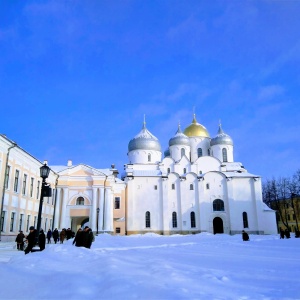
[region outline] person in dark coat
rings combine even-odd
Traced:
[[[59,233],[57,228],[56,227],[52,234],[53,236],[53,238],[56,245],[57,242],[59,237]]]
[[[50,228],[47,233],[47,236],[48,244],[51,243],[52,232]]]
[[[84,246],[84,233],[82,229],[83,228],[79,228],[73,241],[73,246],[75,243],[75,246],[80,247]]]
[[[43,251],[45,248],[46,237],[44,233],[43,229],[40,230],[39,239],[39,243],[40,251]]]
[[[59,235],[60,242],[62,245],[66,236],[66,232],[65,228],[63,228]]]
[[[83,241],[84,245],[83,246],[87,248],[90,248],[92,243],[94,239],[94,236],[92,230],[87,226],[85,226],[83,234]]]
[[[282,228],[280,228],[280,239],[284,239],[285,234]]]
[[[242,233],[242,237],[243,241],[249,241],[249,237],[248,233],[246,233],[243,229]]]
[[[23,233],[23,231],[19,231],[19,234],[17,236],[15,241],[17,242],[17,249],[23,251],[24,244],[24,240],[25,236]]]
[[[27,236],[26,239],[28,243],[28,245],[26,249],[25,250],[25,255],[32,251],[32,248],[35,246],[36,232],[35,228],[32,226],[29,228],[30,232]]]
[[[288,240],[290,237],[290,231],[287,229],[285,229],[285,236]]]

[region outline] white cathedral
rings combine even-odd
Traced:
[[[273,234],[277,232],[275,216],[275,212],[262,202],[261,177],[248,173],[242,164],[234,161],[234,150],[232,138],[224,132],[220,123],[218,133],[214,138],[210,138],[208,131],[204,126],[198,123],[195,114],[192,123],[182,132],[179,124],[176,134],[169,141],[169,145],[162,160],[162,151],[158,139],[147,129],[144,121],[142,129],[128,144],[128,162],[125,166],[125,173],[122,177],[127,186],[126,229],[128,234],[150,232],[162,234],[181,234],[205,232],[234,234],[241,233],[243,229],[252,234]]]
[[[241,233],[243,229],[252,234],[277,234],[275,212],[263,203],[261,177],[247,172],[241,163],[234,161],[234,150],[232,138],[224,132],[219,124],[218,134],[211,139],[206,128],[198,123],[195,114],[192,123],[182,132],[179,125],[177,132],[169,141],[169,146],[163,157],[159,140],[147,129],[145,121],[141,130],[128,144],[128,162],[125,166],[121,179],[117,177],[118,171],[113,167],[106,169],[99,169],[83,164],[73,165],[70,159],[66,165],[54,166],[50,163],[51,172],[47,180],[53,191],[52,196],[43,200],[42,221],[43,230],[69,228],[75,231],[88,222],[95,232],[115,234],[139,234],[151,232],[161,234],[188,234],[201,232],[234,234]],[[0,177],[1,203],[0,240],[13,240],[20,229],[26,233],[31,225],[36,226],[41,192],[41,180],[39,170],[43,163],[27,152],[14,142],[2,134],[0,138]]]

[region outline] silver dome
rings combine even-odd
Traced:
[[[174,137],[169,140],[169,146],[178,145],[183,145],[190,146],[190,142],[188,136],[187,136],[181,131],[180,124],[178,125],[178,129]]]
[[[228,145],[233,145],[233,141],[231,137],[222,130],[221,124],[219,124],[219,129],[216,137],[212,138],[210,144],[212,146],[219,144]]]
[[[130,141],[128,145],[128,152],[135,150],[149,150],[160,151],[161,153],[161,147],[159,142],[157,138],[146,129],[146,125],[144,121],[142,130],[132,139]]]

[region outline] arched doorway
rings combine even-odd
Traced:
[[[224,233],[223,222],[223,220],[219,217],[215,217],[213,221],[214,234],[220,233]]]

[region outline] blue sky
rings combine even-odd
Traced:
[[[41,160],[47,159],[50,165],[66,164],[69,158],[75,164],[84,163],[97,168],[107,168],[114,162],[121,172],[127,160],[127,143],[140,131],[145,113],[148,129],[159,139],[164,151],[177,129],[178,121],[184,129],[192,122],[194,106],[198,122],[204,125],[213,138],[217,132],[220,119],[224,130],[232,137],[235,145],[235,161],[241,161],[249,172],[268,178],[292,175],[300,166],[299,110],[300,64],[300,1],[233,1],[209,1],[203,0],[173,1],[99,1],[21,1],[5,0],[0,2],[0,133],[5,134],[34,156]]]

